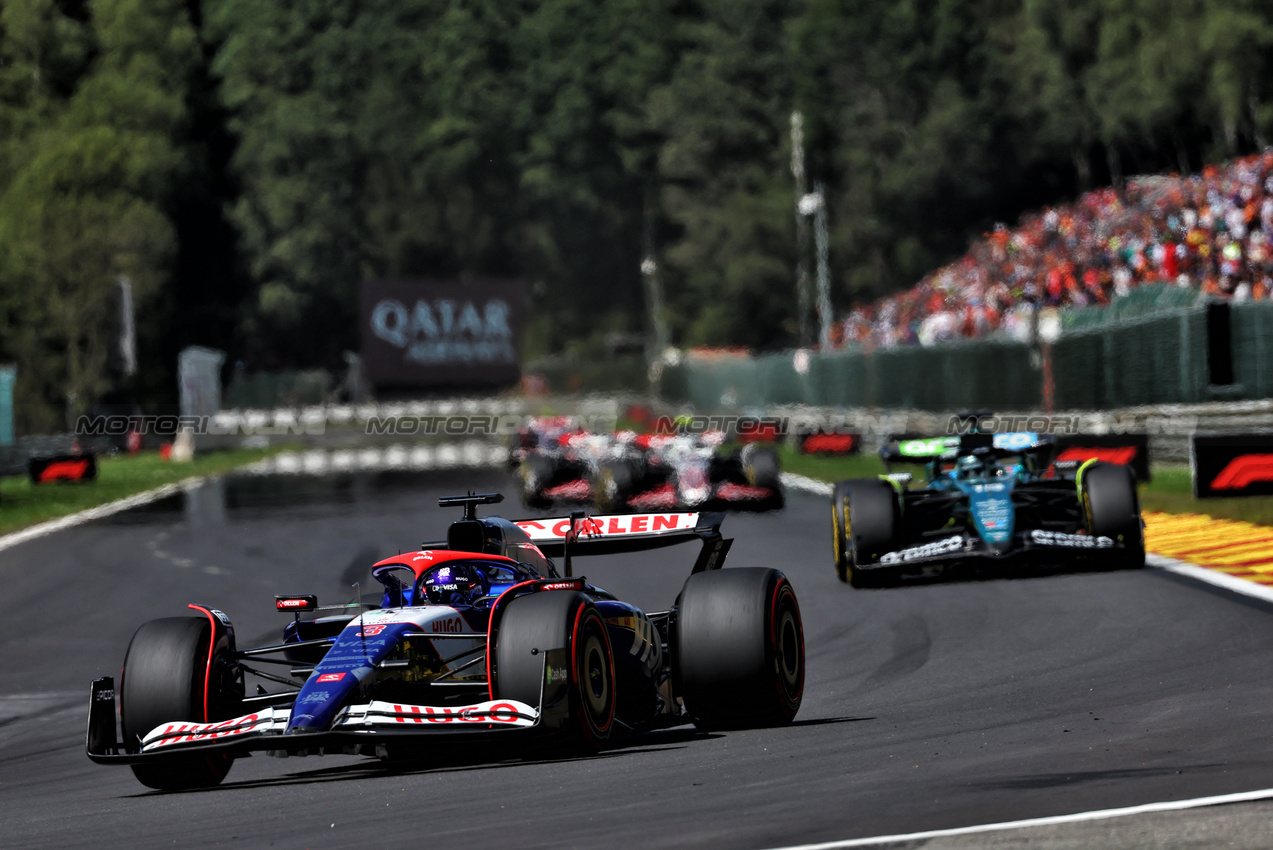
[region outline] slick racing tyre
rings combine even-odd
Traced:
[[[673,669],[676,687],[694,724],[703,730],[775,726],[790,723],[801,705],[805,672],[804,636],[798,603],[790,582],[777,569],[741,568],[696,573],[687,580],[679,598],[675,619]]]
[[[568,591],[535,592],[513,600],[500,620],[495,647],[494,698],[516,700],[539,708],[544,677],[544,652],[565,647],[570,660],[568,717],[564,731],[568,737],[587,748],[595,749],[608,738],[615,720],[616,701],[613,653],[603,618],[594,604],[584,594]]]
[[[551,486],[556,467],[550,459],[539,455],[530,455],[523,462],[520,469],[522,503],[526,508],[536,510],[547,509],[552,506],[551,500],[544,497],[543,492]]]
[[[849,482],[842,481],[834,484],[831,497],[833,560],[837,578],[842,582],[848,582],[849,578],[850,561],[849,542],[847,538],[848,516],[848,498],[847,487]]]
[[[743,473],[748,484],[754,487],[763,487],[772,491],[773,495],[765,501],[764,508],[774,510],[783,508],[785,502],[780,477],[780,462],[777,454],[773,449],[749,445],[742,449],[740,456]]]
[[[176,617],[148,621],[138,628],[130,642],[121,674],[120,713],[125,748],[132,753],[140,751],[140,738],[161,724],[174,721],[207,723],[233,718],[239,713],[244,687],[223,647],[215,649],[209,666],[211,627],[206,617]],[[130,765],[140,783],[159,790],[182,790],[214,786],[224,780],[234,758],[225,754],[192,754],[184,756],[171,756],[161,761]]]
[[[837,556],[836,571],[839,578],[857,588],[883,586],[897,581],[897,570],[892,567],[875,566],[883,555],[897,548],[900,526],[900,519],[896,492],[889,482],[877,479],[856,479],[837,483],[832,491],[833,531]]]
[[[1094,536],[1103,536],[1122,543],[1125,548],[1119,552],[1116,566],[1124,568],[1142,568],[1145,564],[1144,536],[1134,475],[1129,466],[1097,462],[1082,469],[1079,482],[1080,494],[1088,532]]]
[[[600,466],[593,485],[594,500],[597,510],[601,513],[613,513],[621,511],[627,506],[627,501],[633,492],[634,475],[631,465],[626,461],[604,461]]]

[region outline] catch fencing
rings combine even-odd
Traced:
[[[704,356],[688,355],[677,365],[665,367],[659,382],[662,397],[704,411],[765,409],[792,404],[822,407],[928,410],[977,409],[1004,410],[1098,410],[1141,405],[1185,404],[1273,398],[1273,303],[1196,303],[1192,305],[1072,327],[1050,344],[1036,346],[1014,340],[993,338],[954,342],[934,347],[914,346],[817,354],[802,352],[751,356],[731,354]]]

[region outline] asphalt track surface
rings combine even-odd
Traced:
[[[182,614],[188,600],[214,605],[231,614],[242,646],[276,640],[285,619],[272,611],[275,592],[316,592],[324,602],[345,601],[372,561],[440,535],[454,512],[435,507],[438,495],[512,487],[500,470],[402,475],[388,474],[222,484],[15,546],[0,555],[0,846],[25,847],[448,847],[768,847],[948,828],[1255,790],[1273,786],[1268,720],[1273,708],[1273,607],[1154,570],[919,584],[886,590],[855,591],[836,581],[829,560],[829,519],[825,499],[793,493],[782,513],[729,516],[724,529],[736,538],[729,564],[775,566],[788,573],[800,598],[808,651],[807,693],[795,724],[786,728],[704,735],[687,726],[625,740],[590,759],[457,753],[405,766],[346,756],[275,759],[260,755],[236,762],[224,786],[205,791],[163,795],[141,787],[128,769],[94,765],[82,753],[89,681],[117,672],[131,633],[145,619]],[[1209,846],[1246,834],[1245,846],[1260,846],[1268,804],[1225,808],[1227,816],[1250,812],[1245,832],[1187,812],[1142,819],[1120,833],[1058,828],[1039,838],[1047,846]],[[579,567],[591,580],[653,611],[671,604],[693,558],[688,547]],[[1012,838],[984,836],[937,846],[1008,846]]]

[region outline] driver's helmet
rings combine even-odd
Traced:
[[[959,458],[956,463],[956,474],[959,479],[966,479],[978,476],[982,468],[982,462],[979,458],[970,455]]]
[[[471,566],[461,565],[443,565],[426,574],[421,583],[426,601],[433,604],[458,605],[471,605],[488,594],[488,586],[481,574]]]

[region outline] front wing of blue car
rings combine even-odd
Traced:
[[[327,730],[285,734],[293,710],[292,706],[265,706],[233,718],[205,723],[176,718],[155,727],[138,741],[121,744],[117,733],[115,684],[113,677],[102,677],[92,682],[86,745],[87,756],[97,764],[133,764],[166,759],[193,752],[239,754],[262,750],[277,755],[314,754],[335,752],[375,754],[377,744],[410,739],[428,739],[443,736],[500,736],[515,732],[545,731],[560,728],[568,710],[566,677],[556,674],[564,671],[569,660],[565,648],[543,652],[544,666],[539,706],[508,699],[493,699],[466,705],[431,706],[376,700],[353,700],[338,712]]]

